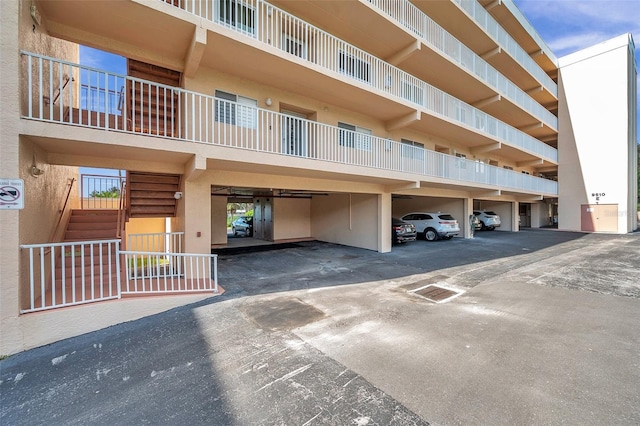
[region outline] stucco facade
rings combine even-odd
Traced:
[[[563,183],[559,187],[559,222],[562,229],[624,233],[637,229],[637,159],[636,152],[637,136],[636,69],[633,40],[626,34],[619,37],[560,59],[560,99],[559,118],[563,125],[559,134],[559,180]],[[581,208],[588,214],[583,216],[575,213]],[[610,206],[599,213],[600,205]]]
[[[628,179],[638,168],[630,149],[635,136],[635,66],[630,36],[612,41],[612,49],[584,53],[592,82],[585,83],[582,61],[567,58],[559,63],[511,2],[399,1],[400,10],[383,1],[289,1],[237,0],[190,2],[131,0],[115,2],[5,0],[0,3],[2,44],[0,121],[3,131],[0,177],[25,179],[25,210],[0,210],[1,339],[0,354],[12,353],[177,306],[209,295],[173,295],[115,300],[24,314],[30,276],[24,245],[59,241],[54,229],[61,213],[63,226],[70,212],[60,212],[60,202],[80,167],[110,168],[140,173],[179,176],[174,215],[148,223],[129,222],[129,233],[183,232],[185,254],[205,254],[227,243],[226,204],[237,197],[248,198],[261,207],[260,238],[273,242],[314,239],[387,253],[391,250],[391,218],[413,211],[447,211],[461,222],[461,237],[471,237],[467,222],[474,209],[495,210],[502,218],[501,231],[519,231],[519,225],[537,227],[552,225],[555,211],[559,211],[557,228],[580,230],[580,205],[590,203],[590,192],[606,192],[606,201],[618,204],[617,232],[629,232],[637,225],[631,201],[638,191]],[[80,44],[128,58],[129,76],[85,66],[78,55]],[[601,181],[596,158],[617,170]],[[594,138],[611,139],[611,151],[593,150]],[[608,123],[605,132],[590,127],[601,118]],[[335,16],[357,16],[346,28]],[[29,172],[34,162],[44,172],[36,177]],[[142,64],[146,75],[134,74],[134,63]],[[78,193],[72,191],[71,208],[78,208]],[[96,103],[87,102],[92,93],[101,96]]]

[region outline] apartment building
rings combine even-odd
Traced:
[[[227,203],[247,199],[255,205],[254,238],[277,242],[314,239],[384,252],[391,251],[390,218],[412,211],[447,211],[465,225],[474,209],[492,209],[503,217],[500,230],[517,231],[520,226],[626,233],[638,227],[635,207],[636,75],[633,41],[629,34],[559,61],[510,0],[348,0],[344,1],[286,0],[8,0],[0,2],[2,49],[1,77],[2,183],[0,294],[2,332],[0,353],[12,353],[177,306],[217,292],[216,263],[210,248],[227,243]],[[108,185],[114,195],[96,205],[96,194],[86,190],[80,170],[86,166],[127,171]],[[79,62],[79,44],[125,57],[128,72],[118,73]]]

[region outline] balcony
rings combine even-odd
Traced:
[[[257,83],[290,91],[296,91],[325,103],[356,111],[366,111],[367,115],[385,122],[389,130],[405,127],[463,144],[474,150],[499,149],[501,157],[520,163],[542,160],[547,167],[557,164],[557,152],[554,148],[515,128],[383,61],[269,4],[259,0],[243,3],[232,0],[216,3],[181,0],[171,4],[161,1],[139,4],[136,0],[119,3],[128,14],[140,17],[139,32],[145,32],[136,42],[136,52],[147,47],[152,57],[161,52],[163,66],[180,60],[186,74],[194,67],[201,66],[219,70]],[[131,42],[127,36],[102,23],[118,18],[106,8],[93,7],[94,2],[75,2],[55,2],[55,8],[47,11],[53,18],[64,21],[64,28],[70,27],[96,31],[105,38],[114,38],[109,47]],[[189,59],[197,44],[203,49],[200,60]],[[198,28],[206,28],[206,42],[197,42]],[[63,32],[59,36],[76,37],[81,31]],[[169,26],[176,32],[158,31]],[[68,8],[71,3],[77,8],[72,14]],[[154,38],[154,43],[148,43],[148,38]]]
[[[225,147],[360,167],[405,175],[406,179],[444,183],[456,186],[480,186],[503,190],[553,196],[557,194],[557,182],[519,173],[369,135],[189,91],[28,53],[22,51],[26,92],[22,117],[26,119],[162,138],[180,144],[200,144]],[[325,167],[318,162],[317,169],[321,170]],[[448,107],[455,110],[455,104]]]
[[[499,70],[503,70],[512,81],[517,81],[519,86],[532,91],[532,96],[543,105],[557,103],[557,85],[552,79],[504,28],[489,13],[477,0],[449,0],[447,1],[413,1],[414,4],[442,25],[449,32],[477,52],[483,54],[487,53],[487,60]],[[460,25],[466,21],[472,25]]]
[[[557,133],[557,118],[528,94],[500,73],[486,61],[446,31],[423,12],[408,1],[388,0],[369,0],[365,2],[340,2],[341,13],[357,15],[358,19],[345,26],[343,21],[335,19],[331,12],[336,6],[331,2],[312,3],[307,1],[288,2],[290,1],[271,1],[302,17],[307,15],[322,23],[322,27],[336,36],[349,37],[356,44],[378,57],[384,58],[411,74],[424,80],[452,95],[472,105],[480,105],[483,111],[518,128],[526,128],[536,122],[541,123],[546,129],[528,133],[537,137],[548,137]],[[324,9],[327,13],[320,15],[315,9]],[[398,28],[404,29],[405,33],[401,33]],[[485,101],[493,98],[492,102]]]

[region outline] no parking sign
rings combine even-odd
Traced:
[[[0,209],[24,209],[24,181],[21,179],[10,179],[0,178]]]

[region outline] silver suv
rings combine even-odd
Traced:
[[[474,215],[480,220],[481,226],[481,230],[493,230],[501,225],[501,220],[499,215],[492,211],[479,211],[475,210]]]
[[[434,241],[438,239],[450,239],[459,234],[460,228],[456,219],[448,213],[443,213],[439,212],[435,213],[427,212],[416,212],[405,214],[401,219],[414,225],[418,233],[424,235],[425,239],[429,241]]]

